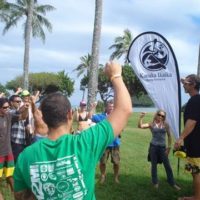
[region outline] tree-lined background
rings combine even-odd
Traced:
[[[38,37],[45,43],[45,30],[52,31],[53,26],[46,15],[51,12],[57,9],[50,5],[42,5],[39,1],[33,0],[18,0],[14,3],[10,3],[9,1],[1,1],[0,14],[1,23],[5,25],[1,33],[5,34],[13,27],[18,29],[19,22],[23,22],[22,29],[21,27],[24,40],[24,57],[20,59],[24,59],[23,74],[14,78],[13,80],[8,81],[5,85],[1,85],[1,92],[5,92],[7,96],[10,91],[15,91],[17,87],[21,87],[30,91],[33,92],[37,90],[44,92],[47,86],[51,85],[55,86],[69,97],[74,93],[74,81],[65,70],[55,73],[51,72],[29,73],[29,63],[31,62],[30,55],[30,41],[32,37]],[[88,105],[97,100],[96,99],[98,93],[100,97],[100,101],[104,102],[113,96],[112,86],[109,80],[105,76],[103,72],[103,65],[99,59],[99,53],[101,37],[102,16],[103,12],[103,0],[95,0],[95,10],[93,34],[93,39],[91,43],[92,48],[90,53],[88,52],[80,58],[80,64],[72,70],[77,73],[77,77],[81,77],[80,84],[80,90],[82,90],[83,94],[82,98],[86,98],[86,89],[88,96]],[[148,97],[145,90],[135,75],[131,67],[126,58],[127,57],[128,49],[133,39],[131,32],[126,28],[120,37],[113,38],[113,44],[108,48],[112,50],[112,52],[109,59],[123,59],[124,63],[122,77],[133,99],[135,99],[136,105],[140,105],[153,106],[152,102]]]

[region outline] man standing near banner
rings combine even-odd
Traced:
[[[189,94],[191,98],[189,100],[186,105],[184,113],[184,123],[185,127],[180,137],[176,141],[174,147],[176,149],[177,149],[182,145],[183,141],[186,148],[187,154],[187,162],[185,166],[185,170],[191,173],[193,178],[194,196],[192,197],[184,197],[177,199],[180,200],[200,200],[200,147],[199,143],[200,139],[200,96],[199,92],[200,86],[200,78],[193,74],[189,75],[184,79],[181,79],[181,81],[185,90],[185,92]]]
[[[101,173],[100,182],[102,185],[105,181],[106,175],[106,164],[109,157],[109,156],[111,157],[111,161],[113,165],[114,175],[114,179],[116,183],[119,183],[119,176],[120,158],[120,136],[117,136],[107,147],[100,160],[99,168]],[[113,112],[114,108],[114,101],[112,100],[110,100],[106,102],[106,107],[104,112],[99,114],[96,114],[92,116],[92,122],[98,123],[105,119]]]

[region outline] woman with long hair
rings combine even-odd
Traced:
[[[166,112],[163,110],[158,110],[155,114],[152,122],[148,123],[143,123],[143,119],[145,116],[145,112],[141,113],[138,123],[138,127],[142,129],[146,129],[149,128],[152,134],[152,138],[150,143],[149,152],[150,159],[151,163],[151,174],[152,182],[155,188],[159,187],[158,181],[157,170],[157,164],[159,163],[163,163],[166,172],[167,178],[168,183],[177,190],[180,190],[180,187],[175,183],[173,174],[168,157],[171,147],[172,139],[171,137],[170,128],[168,124],[165,120],[166,120]],[[168,142],[166,147],[166,145],[166,136],[167,134]]]

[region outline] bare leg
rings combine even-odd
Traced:
[[[113,164],[114,176],[116,184],[117,183],[119,183],[119,164]]]
[[[101,176],[100,178],[100,182],[102,185],[105,181],[106,171],[106,164],[104,163],[100,163],[99,167],[100,167]]]
[[[196,174],[192,174],[193,178],[193,182],[194,192],[194,199],[196,200],[200,200],[200,173]]]
[[[14,181],[12,176],[10,176],[6,178],[7,184],[9,185],[12,192],[14,191]]]
[[[199,173],[197,174],[192,174],[193,178],[193,184],[194,192],[194,196],[188,197],[182,197],[177,199],[180,200],[200,200],[200,175]]]

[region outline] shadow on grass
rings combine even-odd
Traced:
[[[148,177],[120,175],[120,183],[118,184],[117,185],[114,181],[113,174],[108,173],[104,184],[100,184],[99,181],[98,176],[96,176],[96,199],[99,200],[105,200],[103,199],[110,200],[147,200],[145,199],[152,200],[176,200],[178,197],[191,195],[192,188],[191,187],[191,182],[185,181],[184,180],[178,181],[178,183],[181,187],[181,191],[177,191],[173,188],[167,183],[166,179],[160,179],[159,182],[159,187],[160,188],[156,189],[152,186],[150,178]]]
[[[7,184],[5,180],[6,179],[0,179],[0,191],[2,194],[4,198],[4,200],[14,200],[14,197],[10,189],[10,188]]]

